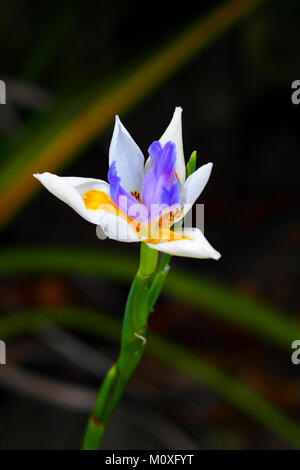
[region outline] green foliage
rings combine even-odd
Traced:
[[[27,81],[34,81],[42,75],[47,68],[58,51],[64,39],[73,25],[78,16],[78,5],[74,2],[67,1],[62,3],[56,11],[43,32],[41,38],[37,43],[25,65],[20,75]]]
[[[165,338],[153,333],[149,333],[146,352],[167,365],[187,375],[197,382],[210,388],[233,406],[267,429],[281,437],[294,448],[300,448],[300,432],[299,427],[273,405],[235,378],[226,373],[208,360]],[[121,329],[121,322],[116,319],[102,313],[73,307],[64,307],[55,309],[31,310],[16,313],[0,319],[0,337],[6,340],[13,339],[25,334],[33,333],[57,323],[62,326],[80,331],[86,331],[92,334],[103,336],[119,344]]]
[[[90,83],[86,84],[84,92],[80,91],[70,97],[65,96],[58,98],[49,111],[43,116],[37,115],[13,143],[9,143],[1,148],[1,159],[3,163],[0,173],[0,224],[5,224],[39,187],[31,175],[36,172],[53,171],[69,162],[98,135],[105,130],[115,114],[121,114],[125,112],[165,81],[181,67],[196,57],[199,52],[249,13],[259,6],[265,3],[265,0],[228,0],[212,11],[206,16],[197,20],[182,33],[160,49],[136,64],[124,73],[120,71],[105,84],[101,83],[94,88]],[[50,24],[49,29],[24,71],[24,75],[34,78],[48,66],[50,58],[55,55],[56,45],[51,43],[55,29],[55,21],[54,26]],[[60,28],[68,24],[68,4],[56,21]],[[58,35],[58,43],[62,30]]]
[[[195,172],[196,168],[197,153],[195,150],[191,155],[189,160],[186,166],[186,178],[188,178],[191,174]]]
[[[204,313],[210,314],[228,322],[234,324],[259,337],[264,341],[269,341],[287,350],[294,339],[300,336],[300,323],[296,320],[266,302],[242,293],[233,288],[225,287],[200,276],[193,275],[183,271],[177,268],[169,273],[165,286],[165,292],[173,298],[199,309]],[[97,250],[79,250],[64,248],[28,248],[26,249],[10,249],[0,253],[0,276],[11,274],[50,272],[63,274],[86,273],[97,275],[111,280],[129,283],[133,277],[137,267],[138,261],[130,257],[120,253]],[[160,274],[164,277],[163,269]]]

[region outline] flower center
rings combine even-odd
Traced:
[[[178,178],[175,171],[176,157],[176,148],[175,144],[169,141],[162,147],[158,141],[154,141],[149,148],[149,153],[151,160],[151,166],[144,177],[142,192],[141,194],[137,191],[128,192],[121,186],[121,179],[118,175],[117,170],[117,163],[113,162],[109,168],[108,177],[110,185],[110,197],[102,191],[96,190],[87,191],[84,195],[83,199],[87,209],[96,210],[103,210],[121,217],[127,221],[134,230],[139,238],[150,243],[158,243],[163,240],[166,241],[171,241],[189,238],[174,232],[171,228],[176,220],[181,216],[183,210],[180,205],[180,195]]]
[[[182,213],[182,209],[174,213],[171,211],[170,213],[166,212],[160,217],[158,221],[152,221],[145,223],[140,222],[131,218],[120,210],[117,206],[105,192],[98,190],[91,190],[84,193],[83,200],[87,209],[94,210],[102,210],[108,212],[124,219],[131,227],[134,230],[138,237],[149,243],[156,244],[162,241],[170,242],[176,240],[191,239],[191,238],[177,233],[170,229],[174,222]]]

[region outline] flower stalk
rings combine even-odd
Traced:
[[[147,323],[148,317],[156,301],[163,286],[163,281],[167,274],[166,261],[170,258],[167,254],[163,263],[163,258],[156,273],[158,255],[157,251],[150,248],[142,242],[140,256],[140,264],[129,293],[126,305],[121,338],[121,347],[119,357],[117,361],[108,372],[101,385],[93,411],[89,419],[83,443],[83,450],[93,450],[98,448],[104,434],[109,419],[120,399],[127,383],[140,361],[146,345]]]

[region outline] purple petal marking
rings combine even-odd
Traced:
[[[143,204],[145,204],[149,212],[149,219],[157,217],[162,213],[163,207],[172,206],[180,202],[180,198],[179,185],[175,174],[176,154],[176,148],[175,144],[169,141],[162,147],[158,141],[154,141],[149,148],[149,153],[151,160],[151,168],[146,174],[144,178],[142,197]]]
[[[110,195],[113,202],[118,206],[121,211],[133,219],[138,220],[144,222],[148,220],[148,214],[146,208],[142,205],[130,194],[125,191],[122,187],[120,183],[121,179],[117,174],[116,162],[114,161],[109,168],[108,175],[108,180],[110,184]]]
[[[177,181],[178,180],[174,181],[170,189],[168,189],[165,187],[163,187],[161,196],[160,201],[161,204],[165,204],[171,207],[179,203],[180,199],[180,197],[179,186]]]

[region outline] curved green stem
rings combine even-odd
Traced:
[[[238,377],[234,377],[223,370],[204,357],[199,357],[195,352],[188,350],[183,346],[151,332],[147,349],[147,353],[169,366],[193,379],[202,386],[206,386],[215,392],[234,407],[270,431],[283,439],[294,448],[300,449],[300,432],[298,424],[259,394],[240,381]],[[14,339],[25,334],[30,334],[45,329],[54,324],[80,331],[85,331],[102,336],[118,343],[121,327],[120,321],[113,317],[97,311],[86,310],[76,307],[66,307],[28,310],[14,313],[0,318],[0,337],[6,341]],[[88,437],[87,442],[92,446],[96,433],[91,432]],[[102,427],[99,432],[101,438],[106,428]]]
[[[140,361],[143,354],[146,341],[145,337],[147,328],[147,319],[151,309],[148,294],[151,279],[157,264],[158,252],[150,248],[142,242],[141,246],[140,261],[139,268],[131,287],[127,300],[122,330],[120,355],[117,362],[108,372],[100,388],[93,412],[89,419],[83,443],[83,449],[88,450],[97,449],[103,436],[107,424],[115,408],[121,397],[125,387],[132,374]]]

